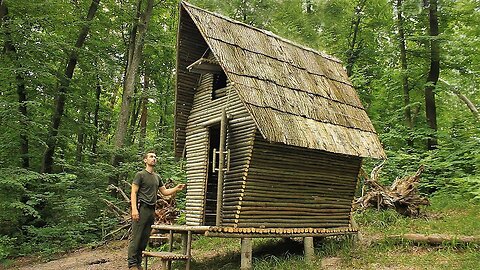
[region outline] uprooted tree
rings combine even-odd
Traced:
[[[420,207],[423,205],[429,205],[429,200],[418,192],[418,186],[422,172],[424,171],[424,167],[422,164],[414,175],[397,178],[389,188],[380,184],[379,179],[380,171],[383,166],[384,162],[383,162],[372,170],[370,177],[362,170],[361,174],[365,179],[364,185],[362,189],[362,196],[355,201],[354,207],[357,209],[365,209],[370,207],[374,207],[378,209],[394,209],[399,213],[405,216],[414,217],[418,216],[420,213]]]

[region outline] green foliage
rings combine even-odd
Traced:
[[[136,0],[116,1],[101,1],[84,47],[78,51],[78,63],[66,95],[65,113],[60,126],[53,174],[39,174],[59,80],[87,12],[89,1],[44,0],[40,1],[4,0],[9,10],[8,16],[0,25],[0,144],[0,186],[0,259],[32,252],[49,254],[101,239],[118,221],[110,215],[102,200],[109,197],[108,178],[118,176],[120,186],[128,193],[128,185],[135,172],[144,167],[140,157],[144,149],[155,149],[160,159],[157,170],[163,177],[177,183],[186,183],[184,164],[173,159],[173,145],[175,52],[178,0],[163,1],[155,7],[145,40],[143,60],[137,81],[126,146],[119,150],[113,148],[115,128],[121,102],[123,78],[128,54],[128,42],[134,21]],[[395,8],[392,1],[381,0],[365,1],[328,0],[324,1],[289,0],[281,1],[266,0],[244,1],[194,0],[194,4],[267,30],[309,47],[326,51],[352,67],[351,81],[355,86],[387,152],[388,159],[380,177],[384,183],[391,183],[395,178],[414,173],[422,163],[426,166],[421,183],[421,191],[427,194],[448,194],[454,198],[476,202],[480,199],[479,177],[480,151],[480,132],[478,121],[452,90],[452,86],[470,99],[477,108],[480,103],[480,76],[479,6],[476,0],[440,1],[441,78],[450,84],[439,83],[436,88],[438,131],[433,131],[425,125],[424,90],[428,65],[428,14],[420,1],[404,0],[402,9],[405,19],[408,71],[402,71],[400,66]],[[387,211],[377,215],[367,212],[361,218],[378,230],[411,224],[406,220]],[[146,138],[141,146],[139,122],[140,100],[144,94],[148,97],[148,117]],[[29,142],[29,168],[20,169],[20,135],[25,135]],[[260,268],[293,268],[293,264],[280,261],[276,258],[262,258],[258,263]],[[27,116],[19,113],[18,78],[23,78],[26,94]],[[404,104],[401,79],[404,74],[409,78],[410,104]],[[431,151],[425,150],[425,140],[435,134],[439,140],[438,149]],[[334,241],[318,253],[332,255],[335,249],[349,250]],[[404,119],[404,107],[411,108],[414,120],[413,129],[408,128]],[[123,158],[118,168],[108,165],[115,150]],[[185,205],[185,193],[181,192],[176,205],[183,209]],[[368,172],[379,161],[366,161],[365,166]],[[5,50],[8,41],[15,47],[15,52]],[[293,256],[292,260],[304,267],[299,258]],[[119,199],[116,203],[124,208],[129,207]],[[146,76],[151,84],[144,89]],[[355,36],[355,22],[360,22]],[[406,143],[413,138],[413,147]]]
[[[91,178],[79,178],[75,175],[66,173],[60,174],[41,174],[23,169],[7,168],[1,170],[2,177],[0,183],[4,187],[1,191],[1,197],[6,199],[0,200],[0,208],[2,212],[0,221],[2,234],[10,236],[2,238],[2,257],[37,253],[50,254],[71,249],[80,245],[96,241],[107,231],[111,229],[114,224],[112,217],[106,220],[101,199],[107,186],[103,178],[101,182],[90,182]],[[92,167],[85,170],[91,174],[81,175],[84,177],[96,175],[97,179],[102,175],[94,173],[97,168]],[[10,249],[13,244],[16,249]]]
[[[15,249],[15,243],[16,239],[14,238],[12,238],[6,235],[0,235],[0,263],[4,261],[5,259],[13,254],[13,250]]]

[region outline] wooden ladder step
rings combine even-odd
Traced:
[[[169,236],[165,234],[154,234],[149,237],[149,239],[152,241],[165,241],[169,240]]]
[[[144,251],[142,252],[144,257],[152,257],[159,258],[163,261],[182,260],[188,260],[190,259],[188,255],[180,254],[172,252],[156,252]]]

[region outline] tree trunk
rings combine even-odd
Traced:
[[[362,13],[366,3],[366,0],[360,0],[355,7],[355,16],[352,20],[351,30],[349,36],[350,40],[349,41],[349,48],[347,52],[347,65],[346,63],[347,75],[350,77],[353,73],[353,68],[355,63],[359,56],[361,44],[358,40],[358,35],[360,31],[360,25],[362,17]]]
[[[140,128],[139,145],[139,147],[143,152],[144,148],[145,140],[146,136],[147,116],[148,111],[147,110],[148,101],[149,81],[149,75],[147,69],[145,70],[144,79],[144,86],[142,95],[141,106]]]
[[[135,135],[137,128],[138,117],[140,113],[141,107],[141,99],[138,98],[138,89],[136,86],[134,89],[133,100],[132,109],[131,107],[130,114],[131,112],[129,119],[130,119],[129,123],[130,122],[126,139],[126,144],[130,145],[134,144],[135,140]]]
[[[10,35],[11,31],[8,26],[8,9],[5,2],[0,0],[0,21],[2,28],[5,28],[4,31],[5,38],[4,51],[7,56],[12,60],[16,67],[16,78],[18,101],[18,108],[20,115],[19,124],[20,122],[19,140],[20,146],[21,168],[29,168],[29,144],[27,132],[29,130],[28,125],[27,100],[27,94],[25,84],[25,80],[24,75],[21,71],[21,65],[18,60],[17,53],[15,46],[14,46]]]
[[[101,88],[100,79],[97,73],[96,97],[96,100],[94,114],[94,119],[95,133],[93,137],[92,148],[92,152],[95,156],[97,152],[97,147],[99,134],[100,130],[99,129],[99,116],[100,104]]]
[[[80,97],[82,98],[81,105],[79,109],[79,117],[78,126],[77,137],[76,158],[76,162],[78,163],[82,162],[83,158],[83,152],[85,141],[85,130],[84,128],[86,116],[86,111],[85,109],[87,105],[86,99],[84,97]]]
[[[431,129],[433,133],[427,140],[427,149],[430,150],[437,148],[437,140],[436,136],[437,126],[436,114],[435,93],[434,91],[440,74],[440,49],[438,40],[439,30],[437,8],[437,0],[429,0],[429,34],[431,38],[430,45],[431,49],[430,56],[430,66],[425,91],[425,103],[427,124]]]
[[[76,66],[78,57],[77,53],[77,49],[79,49],[83,46],[89,31],[91,22],[98,8],[100,0],[92,0],[85,23],[80,32],[75,45],[75,49],[71,50],[65,72],[60,78],[55,104],[55,109],[52,117],[51,124],[46,142],[47,148],[43,156],[41,172],[46,173],[52,173],[53,158],[57,142],[58,131],[64,111],[65,102],[66,98],[66,94]]]
[[[410,99],[408,77],[408,71],[406,51],[406,46],[404,28],[403,5],[402,0],[397,0],[396,4],[397,14],[397,19],[398,37],[400,53],[401,71],[402,81],[402,85],[404,100],[404,116],[406,124],[410,132],[413,130],[413,123],[410,104]],[[413,147],[414,142],[411,134],[408,135],[407,144],[408,146]]]
[[[142,0],[138,0],[137,21],[134,25],[131,33],[128,60],[124,83],[121,107],[115,135],[115,143],[114,141],[115,151],[112,157],[111,163],[113,166],[117,166],[121,158],[118,152],[124,145],[125,141],[125,136],[127,132],[129,115],[138,69],[142,56],[142,54],[144,39],[153,8],[153,0],[146,0],[147,5],[144,11],[140,13]],[[108,183],[117,185],[118,181],[118,177],[111,177]],[[116,191],[112,190],[112,195],[116,196]]]
[[[440,79],[438,80],[446,84],[451,91],[459,98],[463,101],[472,113],[474,117],[478,120],[480,120],[480,114],[474,103],[467,97],[457,89],[457,87],[452,85],[448,82],[442,79]]]

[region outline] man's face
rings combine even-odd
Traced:
[[[156,154],[154,153],[148,153],[146,159],[145,157],[144,161],[147,165],[154,166],[156,165],[157,159]]]

